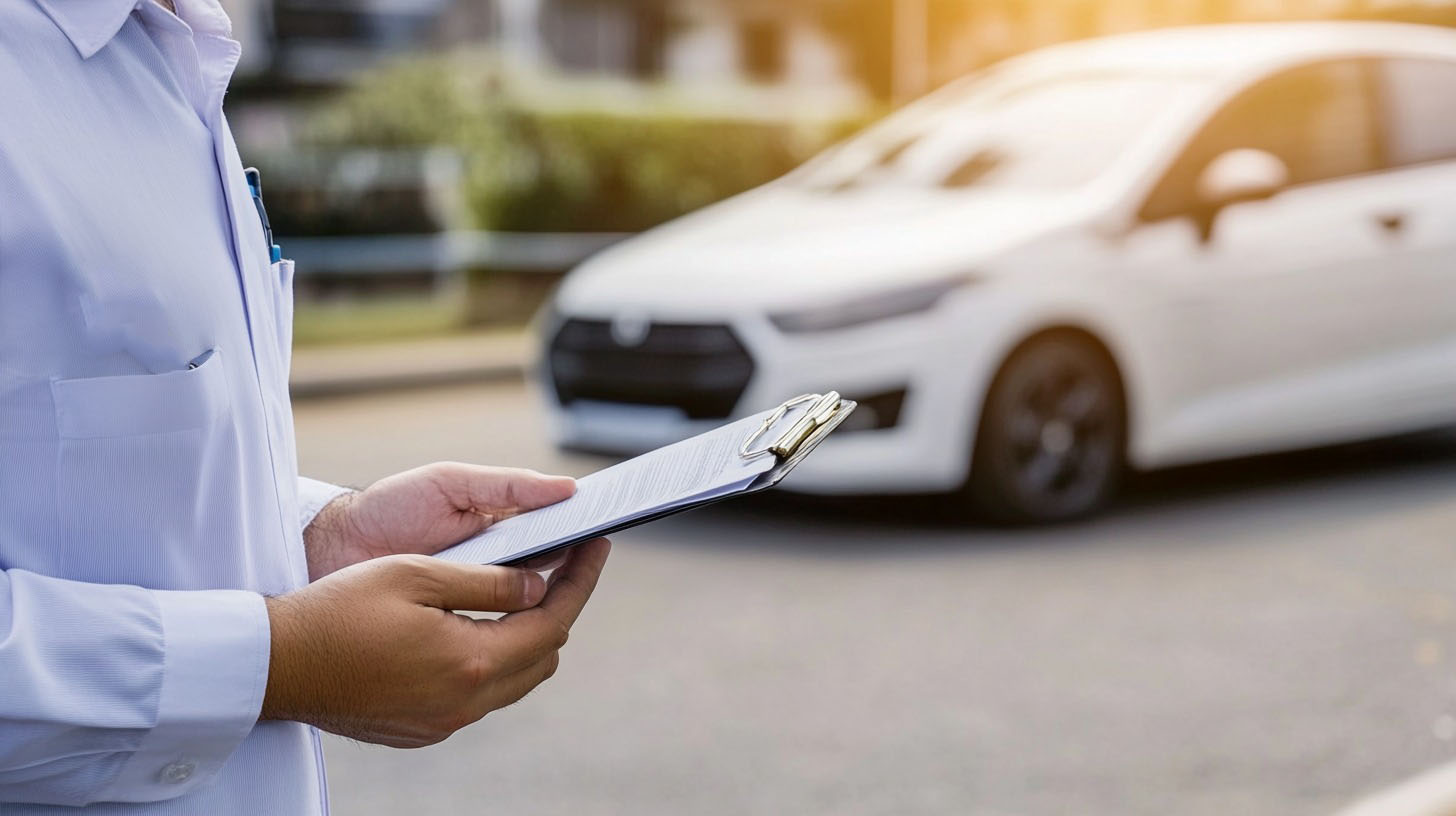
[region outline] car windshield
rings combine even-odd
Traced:
[[[1110,166],[1159,113],[1197,81],[1197,77],[1177,74],[1162,76],[1127,73],[1104,73],[1092,75],[1071,75],[1028,81],[992,74],[924,100],[808,164],[796,178],[801,185],[827,191],[891,185],[946,188],[993,187],[1065,189],[1084,185]]]

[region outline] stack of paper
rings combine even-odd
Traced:
[[[485,532],[438,554],[450,561],[485,564],[508,563],[617,528],[624,523],[742,491],[777,464],[773,454],[746,459],[739,454],[744,441],[773,413],[772,409],[648,453],[578,480],[576,494],[566,501],[498,522]],[[792,411],[775,427],[794,420],[799,412]]]

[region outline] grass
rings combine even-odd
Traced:
[[[465,329],[465,315],[463,305],[432,298],[393,299],[334,303],[301,303],[296,307],[294,319],[294,346],[299,347],[390,341],[438,336],[457,333]]]

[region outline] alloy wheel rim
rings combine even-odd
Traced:
[[[1038,360],[1016,390],[1010,411],[1010,458],[1019,491],[1025,495],[1060,501],[1083,500],[1100,489],[1105,479],[1112,452],[1111,400],[1106,388],[1091,372],[1066,360]]]

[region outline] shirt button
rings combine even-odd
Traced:
[[[180,784],[187,781],[195,771],[196,763],[189,761],[178,761],[167,765],[161,770],[160,777],[163,782],[171,784]]]

